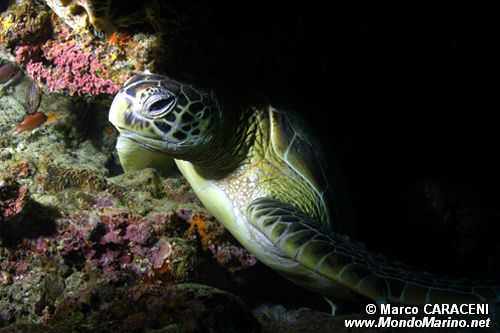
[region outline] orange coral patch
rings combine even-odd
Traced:
[[[209,245],[217,235],[215,232],[209,231],[210,225],[203,217],[197,214],[195,214],[189,219],[190,227],[188,228],[188,232],[192,232],[196,229],[200,237],[202,245],[205,246]]]
[[[111,43],[119,46],[122,45],[130,40],[130,37],[127,35],[123,33],[114,32],[108,39],[109,42]]]

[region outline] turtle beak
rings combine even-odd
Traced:
[[[119,92],[115,97],[109,111],[108,118],[111,123],[117,128],[122,128],[126,126],[124,123],[125,115],[131,109],[132,103],[123,93]]]

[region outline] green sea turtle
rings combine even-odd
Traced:
[[[498,302],[500,290],[497,286],[476,285],[470,281],[442,278],[402,264],[370,251],[363,246],[334,231],[336,216],[332,205],[334,200],[317,152],[314,146],[291,116],[275,109],[264,100],[258,99],[248,102],[222,98],[210,90],[206,90],[159,75],[145,74],[131,78],[116,96],[110,109],[109,120],[120,132],[117,147],[121,163],[126,171],[167,163],[171,157],[205,206],[236,238],[239,242],[262,262],[297,284],[331,298],[349,299],[361,295],[380,303],[422,304],[427,303]]]

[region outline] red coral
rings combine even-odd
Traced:
[[[121,230],[117,229],[110,229],[101,239],[100,244],[104,245],[107,244],[111,243],[116,244],[120,244],[121,242],[121,238],[120,236]]]
[[[241,247],[236,246],[227,242],[218,245],[212,244],[207,247],[220,264],[227,267],[229,271],[234,272],[253,266],[257,263],[256,257],[251,254]]]
[[[161,269],[164,265],[165,264],[165,260],[172,254],[172,247],[170,243],[164,238],[161,238],[155,245],[151,251],[151,256],[153,268],[157,269]]]
[[[114,44],[118,46],[123,46],[131,40],[131,37],[124,33],[121,33],[115,32],[108,38],[108,42],[112,44]]]
[[[199,237],[202,247],[209,250],[218,263],[226,267],[231,272],[235,272],[255,265],[257,261],[256,257],[251,254],[240,246],[234,245],[227,241],[224,241],[224,229],[218,224],[206,218],[199,214],[194,214],[189,210],[185,209],[181,209],[175,213],[181,219],[189,223],[189,227],[187,230],[187,235],[197,233]]]
[[[119,86],[110,79],[108,70],[100,61],[100,55],[97,51],[93,52],[84,48],[75,41],[69,41],[63,42],[56,40],[48,40],[41,45],[31,46],[24,45],[16,48],[16,61],[26,66],[27,73],[35,80],[44,83],[50,91],[68,90],[71,95],[77,94],[82,95],[115,94],[119,90]]]
[[[126,227],[126,233],[124,239],[134,242],[138,244],[143,245],[150,239],[151,234],[147,225],[145,224],[133,224]]]
[[[96,202],[92,207],[94,209],[99,209],[100,211],[104,211],[104,209],[108,208],[112,208],[115,206],[114,202],[110,199],[106,197],[102,197],[104,198],[99,198]]]
[[[99,262],[103,268],[103,271],[106,273],[111,271],[115,262],[115,259],[118,257],[119,253],[118,251],[109,250],[102,254],[102,255],[99,261]]]
[[[76,214],[57,221],[58,225],[57,235],[51,241],[62,245],[61,253],[70,263],[85,259],[86,263],[99,267],[109,280],[113,280],[118,272],[129,272],[139,276],[154,277],[158,272],[167,274],[170,270],[170,263],[169,258],[174,250],[169,238],[160,235],[153,227],[151,221],[144,218],[127,212],[116,211],[106,216],[100,208],[96,207],[93,213],[86,212],[81,214]],[[109,207],[110,202],[106,201],[99,203]]]
[[[49,241],[48,239],[43,237],[39,237],[39,238],[35,240],[31,250],[37,253],[44,253],[48,251],[49,245]]]
[[[28,192],[26,186],[17,184],[13,185],[0,188],[0,193],[1,207],[3,207],[3,216],[8,218],[17,215],[21,213],[25,206],[27,202],[28,198]]]

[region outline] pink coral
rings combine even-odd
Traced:
[[[115,205],[115,203],[110,199],[106,197],[102,197],[101,199],[100,197],[92,207],[94,209],[105,210],[103,209],[109,208],[113,208]]]
[[[118,271],[127,271],[138,276],[156,276],[158,270],[162,273],[168,273],[169,269],[168,257],[172,255],[175,249],[171,243],[169,238],[161,235],[161,231],[156,232],[148,219],[122,211],[115,211],[110,214],[103,213],[101,209],[94,207],[94,211],[75,214],[57,220],[58,229],[54,239],[47,240],[62,245],[61,254],[71,263],[78,263],[85,259],[87,264],[99,267],[109,280],[113,280]],[[38,246],[39,240],[33,246]],[[110,201],[103,204],[109,205]]]
[[[151,235],[150,231],[145,223],[141,223],[143,224],[132,224],[127,226],[126,231],[124,238],[125,239],[136,243],[142,245],[146,244],[148,240],[149,240]]]
[[[251,254],[241,247],[225,242],[219,245],[211,244],[208,247],[212,254],[217,260],[221,265],[227,266],[229,271],[234,272],[253,266],[257,263],[256,257]],[[236,262],[232,261],[236,260]]]
[[[110,243],[119,244],[121,243],[121,239],[120,235],[121,231],[120,229],[111,229],[101,238],[100,243],[100,244],[104,245]]]
[[[0,187],[0,205],[3,209],[0,213],[2,213],[4,217],[11,217],[20,214],[23,210],[27,203],[29,194],[26,186],[15,183],[9,186]]]
[[[161,238],[154,246],[151,251],[152,256],[151,254],[153,268],[158,269],[162,268],[164,264],[166,259],[172,254],[172,247],[170,243],[164,238]]]
[[[68,90],[71,95],[85,95],[114,94],[119,90],[119,86],[110,79],[108,70],[100,61],[100,54],[96,51],[91,51],[86,49],[74,41],[69,41],[63,42],[55,40],[48,40],[40,46],[21,46],[16,49],[16,61],[24,64],[29,75],[38,82],[44,83],[50,91]]]
[[[227,241],[224,241],[224,230],[220,224],[213,222],[199,214],[194,214],[189,210],[185,209],[181,209],[176,212],[177,217],[189,223],[190,227],[186,230],[188,234],[193,234],[194,230],[198,234],[202,247],[209,250],[218,263],[226,267],[231,272],[235,272],[255,265],[257,261],[256,257],[251,254],[241,247],[234,245]]]

